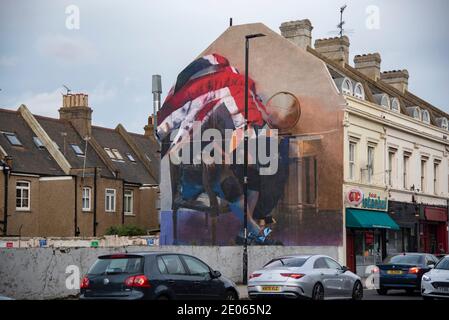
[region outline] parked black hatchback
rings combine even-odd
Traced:
[[[80,286],[80,299],[121,299],[125,300],[142,299],[223,299],[233,300],[239,297],[236,285],[217,271],[212,270],[207,264],[195,257],[184,254],[153,252],[146,252],[142,253],[136,253],[116,254],[100,256],[83,279]]]

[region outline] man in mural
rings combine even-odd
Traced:
[[[192,134],[195,124],[200,123],[202,133],[209,128],[219,129],[222,133],[230,129],[234,130],[234,137],[243,137],[243,129],[245,124],[244,111],[244,95],[245,83],[244,76],[231,66],[227,59],[217,54],[212,54],[197,59],[188,66],[178,75],[176,83],[169,93],[158,115],[159,125],[157,129],[158,136],[162,143],[161,157],[169,155],[181,146],[192,142]],[[243,225],[244,214],[243,205],[243,164],[216,164],[206,165],[202,162],[200,166],[184,165],[172,166],[172,198],[175,206],[183,201],[195,202],[202,193],[208,193],[210,206],[221,207],[220,210],[230,210]],[[282,195],[288,172],[288,139],[281,139],[279,145],[279,153],[275,155],[278,169],[273,175],[265,176],[260,174],[261,165],[256,161],[248,167],[248,230],[250,243],[263,244],[276,243],[271,237],[272,225],[276,222],[270,214]],[[281,128],[292,119],[291,114],[279,112],[275,105],[281,100],[286,99],[286,93],[280,93],[269,99],[266,107],[256,92],[255,83],[249,78],[248,125],[255,136],[264,128]],[[219,142],[224,157],[236,157],[238,146],[244,139],[239,139],[228,149],[225,141]],[[236,239],[237,244],[243,240],[242,229]],[[297,103],[296,98],[287,97],[293,104]],[[218,202],[217,197],[225,201]],[[195,155],[191,155],[192,162]]]

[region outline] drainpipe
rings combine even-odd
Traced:
[[[126,181],[122,180],[122,225],[126,224],[125,223],[125,182]]]
[[[93,218],[93,234],[94,238],[96,236],[97,222],[97,189],[98,185],[97,180],[97,167],[95,167],[94,174],[94,199]]]
[[[3,225],[3,235],[7,237],[7,233],[8,213],[8,198],[9,182],[9,178],[10,168],[6,162],[4,162],[3,165],[4,183],[5,187],[4,194],[4,214],[3,221],[1,221]]]
[[[78,237],[79,235],[78,223],[77,214],[77,201],[78,197],[77,188],[77,177],[78,176],[74,175],[74,193],[75,197],[74,204],[74,233],[75,237]]]

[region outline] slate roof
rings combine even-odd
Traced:
[[[17,172],[38,174],[41,175],[64,175],[64,173],[56,162],[45,148],[38,148],[33,141],[34,133],[24,120],[19,112],[0,108],[0,131],[2,132],[0,135],[0,146],[6,151],[7,155],[12,157],[13,161],[13,170]],[[5,132],[15,133],[23,146],[12,146],[3,133]]]

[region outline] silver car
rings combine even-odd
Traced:
[[[349,271],[347,267],[342,266],[332,258],[324,255],[292,255],[274,259],[267,263],[263,268],[252,273],[249,278],[248,285],[248,295],[250,299],[283,297],[284,298],[307,298],[315,300],[332,299],[348,299],[361,300],[363,297],[363,289],[361,278],[355,274]]]

